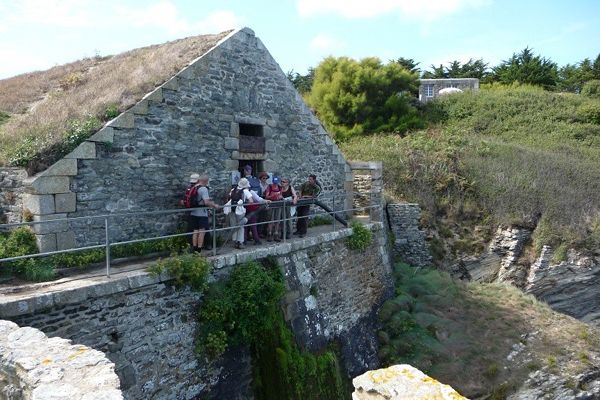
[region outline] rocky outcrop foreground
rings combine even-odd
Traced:
[[[123,396],[119,389],[120,383],[114,371],[114,364],[101,352],[82,345],[72,345],[70,340],[59,338],[47,338],[43,332],[30,327],[20,327],[13,322],[0,320],[0,399],[73,400],[122,400]]]
[[[355,391],[352,395],[352,400],[454,400],[467,399],[456,392],[452,387],[443,384],[432,378],[426,375],[419,370],[407,364],[397,365],[386,368],[367,372],[353,379],[353,383]]]

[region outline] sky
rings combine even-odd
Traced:
[[[219,0],[0,0],[0,79],[31,71],[41,70],[96,55],[106,56],[136,48],[194,35],[220,32],[231,28],[250,27],[267,47],[284,72],[294,71],[302,74],[328,56],[348,56],[356,59],[375,56],[386,62],[402,57],[415,59],[422,69],[456,60],[463,62],[481,58],[492,67],[528,46],[536,53],[552,60],[560,66],[587,58],[594,59],[600,52],[600,0],[420,0]]]

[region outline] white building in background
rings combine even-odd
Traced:
[[[479,90],[479,79],[475,78],[448,78],[446,79],[420,79],[419,98],[421,102],[425,103],[437,97],[445,92],[439,93],[444,89],[455,88],[461,91],[470,90]]]

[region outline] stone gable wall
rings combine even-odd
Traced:
[[[426,239],[426,233],[419,228],[419,221],[421,217],[421,207],[417,204],[400,204],[388,204],[386,208],[389,226],[394,236],[394,245],[393,247],[394,255],[403,261],[414,266],[423,267],[432,266],[432,259]]]
[[[215,387],[211,395],[223,388],[238,388],[242,394],[250,390],[235,379],[251,376],[249,362],[237,363],[227,359],[212,363],[198,360],[194,354],[193,338],[196,327],[196,311],[202,300],[197,293],[174,288],[167,276],[152,276],[140,270],[133,275],[105,279],[67,282],[68,289],[51,288],[49,294],[40,290],[27,296],[16,293],[14,299],[0,298],[0,318],[9,319],[23,326],[33,326],[51,337],[63,337],[104,352],[115,365],[125,399],[190,399]],[[317,349],[335,338],[340,340],[347,368],[353,375],[377,366],[374,309],[391,294],[390,263],[383,224],[370,224],[375,240],[365,252],[349,251],[345,244],[346,237],[351,234],[351,229],[342,229],[271,246],[218,256],[213,259],[215,280],[228,275],[234,265],[274,255],[285,272],[288,289],[285,299],[285,314],[300,344],[306,348]],[[232,374],[226,370],[228,365],[249,370]]]
[[[218,45],[147,96],[135,106],[118,117],[70,154],[29,182],[32,193],[29,200],[38,204],[39,219],[84,216],[174,208],[186,188],[188,176],[193,172],[206,173],[209,177],[213,198],[222,204],[224,195],[231,186],[231,171],[237,170],[241,159],[262,160],[265,170],[290,177],[297,188],[309,173],[316,173],[326,195],[334,191],[351,190],[352,174],[340,152],[261,42],[247,27],[229,36]],[[53,226],[38,232],[38,243],[43,251],[104,243],[104,220],[94,220]],[[154,217],[115,218],[110,221],[110,230],[113,241],[174,232],[182,217]],[[265,154],[239,152],[239,123],[262,125],[265,141]]]

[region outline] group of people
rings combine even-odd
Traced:
[[[280,242],[285,234],[288,238],[292,232],[292,218],[296,209],[297,222],[295,235],[302,237],[306,236],[308,223],[308,215],[310,211],[310,202],[300,200],[313,199],[319,195],[321,188],[314,174],[309,175],[307,181],[302,184],[298,192],[292,186],[289,178],[273,176],[269,184],[269,175],[265,172],[261,172],[256,178],[252,173],[251,165],[246,165],[243,170],[243,175],[229,193],[224,209],[229,226],[233,228],[232,239],[235,248],[243,248],[250,239],[257,245],[261,244],[263,240]],[[193,232],[192,237],[192,243],[193,251],[200,252],[203,245],[206,232],[209,228],[207,208],[199,208],[191,211],[189,218],[189,230]],[[219,207],[210,197],[208,186],[208,176],[193,173],[190,177],[190,188],[194,188],[197,192],[197,203],[199,207],[210,207],[215,208]]]

